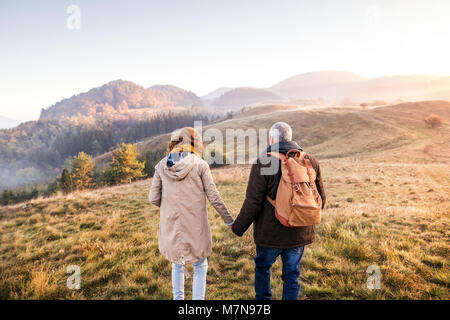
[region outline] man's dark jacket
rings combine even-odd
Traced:
[[[254,223],[254,238],[255,244],[263,247],[286,248],[290,248],[302,246],[312,243],[315,238],[315,226],[295,227],[285,227],[275,218],[274,207],[266,200],[266,195],[273,199],[276,198],[277,189],[281,178],[281,163],[279,163],[278,170],[274,174],[268,175],[262,175],[260,170],[264,167],[268,168],[271,164],[266,161],[262,161],[261,157],[272,150],[285,154],[291,149],[295,149],[302,150],[295,141],[283,142],[271,146],[258,158],[256,162],[252,165],[244,203],[239,214],[232,227],[232,231],[238,236],[242,236],[252,223]],[[317,174],[315,183],[318,191],[322,199],[322,208],[324,207],[326,198],[319,165],[315,158],[305,153],[305,159],[309,159],[313,168]]]

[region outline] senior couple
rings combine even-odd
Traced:
[[[276,122],[269,132],[269,148],[252,164],[244,203],[235,221],[226,207],[216,187],[208,164],[202,159],[203,149],[202,139],[198,132],[189,127],[183,128],[174,135],[168,145],[168,155],[155,166],[155,172],[149,194],[149,201],[160,208],[159,250],[172,264],[172,278],[173,300],[184,300],[184,273],[186,264],[193,264],[194,273],[193,280],[193,300],[204,300],[208,265],[207,259],[212,251],[212,238],[207,214],[206,197],[220,215],[226,225],[238,236],[242,236],[253,222],[254,240],[256,245],[255,270],[255,296],[257,300],[271,299],[270,270],[279,255],[282,260],[283,300],[298,300],[300,288],[298,280],[300,273],[300,263],[305,245],[311,244],[315,238],[315,225],[298,227],[285,227],[276,217],[273,205],[267,200],[266,196],[275,199],[281,176],[281,164],[270,175],[263,171],[269,164],[261,159],[272,150],[284,154],[293,149],[303,150],[292,138],[292,128],[284,122]],[[315,184],[322,200],[322,209],[325,204],[325,194],[319,164],[311,155],[305,154],[304,158],[309,160],[316,173]]]

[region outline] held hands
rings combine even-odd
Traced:
[[[233,222],[229,225],[226,226],[231,230],[229,231],[232,231],[232,227],[235,221],[234,219]]]

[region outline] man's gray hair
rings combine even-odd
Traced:
[[[278,122],[273,125],[272,126],[269,132],[269,137],[273,137],[274,143],[281,142],[287,142],[292,140],[292,130],[290,126],[287,123],[283,122]]]

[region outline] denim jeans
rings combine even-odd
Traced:
[[[194,272],[193,281],[193,300],[204,300],[206,287],[206,277],[207,273],[208,265],[207,259],[206,258],[197,262],[193,263]],[[172,263],[172,282],[173,300],[184,300],[184,288],[185,266],[178,264]]]
[[[255,291],[257,300],[270,300],[272,296],[270,280],[271,272],[270,270],[273,264],[279,255],[281,255],[282,263],[282,271],[283,289],[282,300],[297,300],[300,290],[300,285],[298,281],[298,278],[300,274],[300,261],[303,255],[304,247],[291,248],[285,249],[256,246],[257,255],[255,258]]]

